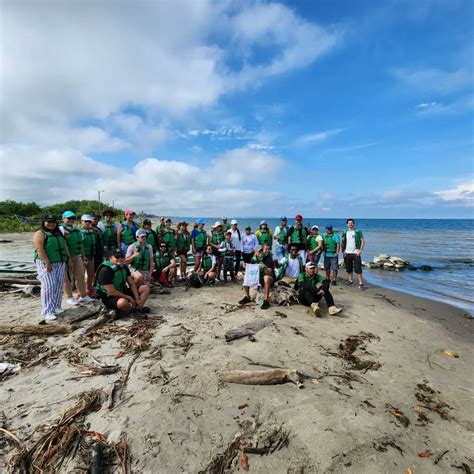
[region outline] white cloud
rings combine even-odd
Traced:
[[[370,142],[370,143],[355,145],[343,147],[331,148],[324,150],[323,153],[345,153],[355,151],[366,148],[373,147],[383,142]]]
[[[447,190],[439,191],[433,193],[438,196],[445,201],[460,201],[466,204],[474,204],[474,182],[469,182],[467,183],[460,184],[453,188]]]
[[[469,113],[474,109],[474,94],[469,94],[467,95],[463,95],[452,101],[443,103],[438,102],[424,103],[420,104],[416,107],[418,110],[416,114],[423,117],[426,116],[449,115],[455,115]]]
[[[432,102],[428,103],[421,103],[416,106],[417,109],[426,110],[435,107],[439,103],[435,101]]]
[[[317,142],[323,141],[332,136],[333,136],[337,135],[345,130],[344,128],[340,128],[336,129],[333,129],[320,132],[312,134],[305,135],[301,137],[300,137],[298,141],[302,143]]]

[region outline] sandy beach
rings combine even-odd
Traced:
[[[171,289],[169,294],[152,296],[149,302],[153,315],[163,317],[145,328],[152,338],[138,349],[138,359],[130,345],[130,326],[151,324],[123,319],[81,337],[79,328],[70,334],[51,336],[0,336],[1,361],[17,363],[27,356],[18,372],[3,379],[0,401],[4,416],[3,427],[28,446],[39,438],[38,428],[57,419],[86,390],[101,389],[104,397],[101,408],[85,415],[86,430],[103,434],[110,444],[126,437],[133,473],[224,472],[214,464],[224,452],[230,456],[229,473],[245,468],[247,455],[249,472],[302,473],[325,472],[380,473],[429,473],[466,472],[473,467],[472,444],[472,361],[473,321],[463,317],[462,311],[446,305],[374,287],[363,292],[341,285],[332,289],[336,302],[345,308],[341,316],[316,318],[304,306],[277,307],[262,311],[255,303],[242,308],[236,304],[243,292],[239,284],[230,284],[209,288],[187,290],[184,286]],[[227,369],[268,370],[270,366],[299,370],[304,389],[292,383],[277,385],[245,385],[219,382],[219,373]],[[2,293],[1,324],[37,324],[40,312],[40,298]],[[107,364],[119,364],[122,371],[134,360],[121,399],[109,410],[107,397],[120,373],[82,377],[75,363],[90,355]],[[227,449],[238,433],[247,440],[264,439],[276,427],[288,436],[272,454],[233,454]],[[251,321],[269,319],[273,322],[254,335],[255,342],[246,337],[226,343],[224,333]],[[79,472],[88,468],[87,448],[66,459],[59,472]],[[5,465],[17,448],[12,438],[0,432],[1,466]],[[347,336],[360,335],[355,362],[341,357]],[[66,319],[87,309],[79,308],[66,311]]]

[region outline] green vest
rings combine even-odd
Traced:
[[[156,234],[153,230],[149,229],[145,229],[147,235],[146,239],[146,243],[152,246],[154,252],[156,252],[156,250],[158,246],[158,238]]]
[[[335,254],[337,249],[337,244],[334,238],[335,234],[327,235],[326,233],[323,237],[323,248],[325,253],[331,253]]]
[[[279,244],[284,245],[288,243],[288,228],[286,227],[282,228],[280,225],[280,231],[278,235],[278,242]]]
[[[202,258],[202,265],[205,272],[209,271],[212,267],[212,259],[210,255],[204,255]]]
[[[304,226],[300,229],[295,226],[293,229],[292,234],[288,237],[291,237],[292,242],[290,243],[299,244],[306,244],[306,242],[308,234],[307,230]]]
[[[131,227],[125,222],[123,222],[123,227],[121,237],[121,241],[128,245],[129,245],[135,242],[135,236]]]
[[[161,270],[162,269],[170,264],[170,256],[168,252],[162,255],[161,256],[158,252],[155,256],[155,264],[156,268]]]
[[[191,239],[190,234],[188,231],[184,232],[183,231],[179,231],[177,238],[177,246],[178,250],[188,252],[190,248],[191,243]]]
[[[83,240],[83,246],[84,252],[83,252],[85,256],[90,257],[95,255],[96,240],[96,236],[95,232],[91,229],[92,230],[86,229],[81,229],[81,232]]]
[[[175,232],[173,229],[169,229],[165,228],[164,230],[164,234],[161,242],[165,242],[170,250],[174,250],[176,247],[176,237]]]
[[[102,234],[103,245],[109,248],[115,248],[117,245],[117,234],[116,225],[113,223],[109,224],[103,223],[104,227],[104,230]]]
[[[258,230],[256,233],[256,235],[260,245],[263,245],[266,241],[271,247],[272,243],[272,238],[270,232],[267,230]]]
[[[119,266],[113,265],[110,261],[106,261],[100,265],[97,270],[97,275],[103,266],[111,267],[114,272],[113,283],[114,288],[118,291],[125,293],[127,288],[127,272],[123,266]],[[109,296],[107,291],[105,287],[101,284],[97,282],[96,289],[98,294],[102,297]]]
[[[357,250],[361,248],[362,238],[362,232],[358,229],[354,229],[355,245]],[[342,236],[341,243],[341,247],[343,252],[345,251],[347,242],[347,231],[345,231]]]
[[[303,287],[302,283],[305,283],[306,288],[308,288],[312,290],[316,290],[317,286],[317,284],[323,281],[324,281],[324,277],[320,275],[315,273],[313,276],[309,276],[305,271],[298,276],[298,287],[299,291],[303,291]]]
[[[227,224],[229,223],[225,224],[225,231],[229,230],[230,228],[231,230],[231,224]]]
[[[225,235],[223,231],[216,233],[213,230],[211,233],[211,243],[217,245],[224,241],[225,237]]]
[[[50,232],[43,230],[44,240],[44,249],[49,259],[50,263],[54,263],[65,262],[68,260],[68,255],[66,245],[66,240],[62,234],[54,234]],[[34,256],[34,261],[39,260],[39,255],[35,249]]]
[[[68,231],[65,234],[66,241],[71,255],[78,255],[83,253],[83,244],[81,231],[77,228],[73,226],[64,225],[61,226]]]
[[[140,255],[132,260],[131,265],[135,270],[139,270],[150,271],[150,248],[147,244],[142,247],[139,242],[134,242],[135,249],[140,252]]]
[[[203,249],[206,247],[207,243],[207,235],[205,231],[204,230],[200,231],[199,229],[197,230],[198,234],[195,238],[195,246],[198,251]]]
[[[317,236],[315,236],[311,234],[311,235],[308,236],[307,241],[307,249],[311,251],[318,247],[318,241],[316,240],[319,235]]]

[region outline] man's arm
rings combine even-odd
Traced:
[[[358,255],[360,256],[365,246],[365,240],[362,236],[361,239],[361,245],[359,250],[358,251]]]
[[[121,239],[122,231],[122,226],[120,223],[117,227],[117,247],[120,248]]]

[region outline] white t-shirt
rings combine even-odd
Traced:
[[[235,231],[231,229],[232,231],[231,240],[236,251],[242,251],[243,248],[242,243],[242,233],[241,236],[240,240],[239,238],[239,234],[236,229]]]
[[[288,265],[286,269],[285,276],[294,277],[298,277],[298,276],[300,272],[300,266],[298,257],[296,258],[285,257],[288,261]]]
[[[345,252],[351,254],[355,254],[356,252],[355,231],[355,230],[350,231],[349,229],[347,232],[346,230],[346,247]]]

